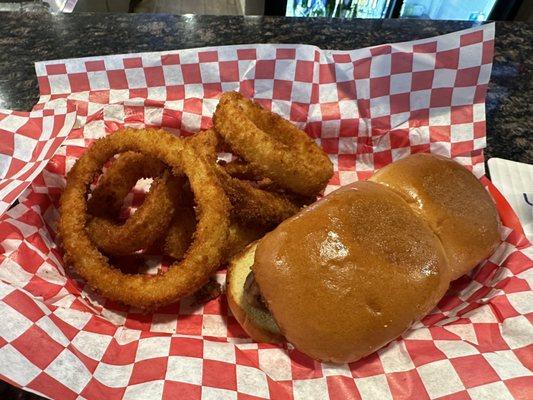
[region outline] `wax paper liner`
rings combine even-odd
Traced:
[[[349,51],[325,51],[308,45],[247,45],[43,62],[36,65],[42,95],[36,109],[53,108],[66,99],[77,104],[77,126],[17,205],[0,219],[0,243],[3,249],[0,261],[0,375],[11,383],[55,399],[343,399],[526,398],[532,389],[532,262],[526,253],[531,250],[510,207],[484,176],[482,149],[486,146],[484,100],[493,54],[494,24],[424,40]],[[371,175],[376,169],[414,152],[432,152],[452,157],[478,174],[494,196],[503,222],[502,243],[493,255],[470,274],[452,283],[449,292],[429,315],[394,342],[363,360],[347,365],[317,363],[291,347],[252,343],[229,312],[224,295],[203,305],[195,305],[191,297],[149,315],[105,300],[91,291],[66,268],[55,243],[58,199],[65,182],[65,173],[93,140],[125,126],[161,126],[177,134],[188,134],[209,127],[218,96],[224,90],[238,90],[301,126],[330,154],[336,169],[328,190]],[[218,281],[224,281],[224,271],[217,273]]]

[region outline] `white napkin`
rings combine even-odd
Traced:
[[[488,166],[492,182],[508,201],[517,215],[521,223],[528,240],[533,243],[533,165],[508,160],[497,158],[492,158],[488,160]]]

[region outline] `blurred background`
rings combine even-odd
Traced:
[[[24,0],[0,0],[0,10],[37,9],[45,7],[54,12],[119,12],[230,15],[278,15],[294,17],[359,18],[410,18],[444,20],[466,20],[475,21],[496,20],[526,20],[533,21],[533,0]]]
[[[341,0],[333,1],[311,0],[286,0],[286,16],[325,16],[347,18],[411,18],[445,20],[460,20],[483,21],[490,19],[497,19],[501,20],[514,18],[518,12],[523,2],[518,0],[395,0]]]

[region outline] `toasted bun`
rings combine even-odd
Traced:
[[[500,221],[493,200],[475,176],[464,167],[450,159],[434,155],[420,153],[395,162],[378,171],[370,180],[385,185],[400,194],[422,218],[426,220],[440,239],[448,257],[452,280],[457,278],[468,272],[478,263],[490,255],[500,241],[499,232]]]
[[[449,270],[441,243],[424,220],[418,217],[398,194],[384,186],[371,182],[358,182],[338,190],[281,224],[261,240],[257,246],[253,268],[256,281],[278,326],[285,337],[301,351],[316,359],[337,362],[352,362],[373,352],[401,334],[415,321],[431,310],[446,291],[449,283]],[[239,285],[233,271],[230,280]]]
[[[240,253],[235,256],[231,261],[228,268],[226,281],[227,287],[227,298],[228,304],[234,316],[246,332],[250,335],[252,339],[258,342],[268,342],[277,343],[282,341],[283,337],[278,327],[271,314],[265,310],[256,308],[247,303],[244,296],[244,284],[253,264],[257,241],[248,246]]]

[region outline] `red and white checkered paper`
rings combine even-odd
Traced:
[[[7,110],[0,110],[0,215],[4,213],[41,172],[60,146],[73,127],[76,116],[75,107],[65,101],[57,101],[54,109],[43,109],[30,112],[22,112]]]
[[[42,95],[36,109],[49,108],[66,98],[77,105],[77,126],[19,203],[0,219],[0,316],[0,376],[11,383],[55,399],[341,399],[526,399],[533,392],[533,263],[526,253],[529,245],[511,208],[483,176],[496,201],[503,221],[502,243],[493,255],[470,274],[452,283],[449,292],[429,315],[394,342],[365,359],[349,365],[319,364],[288,345],[253,344],[230,313],[224,295],[200,307],[188,299],[148,314],[104,300],[67,273],[55,241],[59,199],[67,171],[93,140],[125,126],[161,126],[177,134],[187,134],[209,127],[221,91],[238,90],[300,126],[329,153],[336,171],[327,191],[358,179],[365,179],[382,166],[414,152],[433,152],[453,157],[482,177],[485,140],[484,100],[493,56],[494,24],[424,40],[349,51],[324,51],[308,45],[247,45],[43,62],[36,65]],[[223,283],[224,271],[216,277]]]

